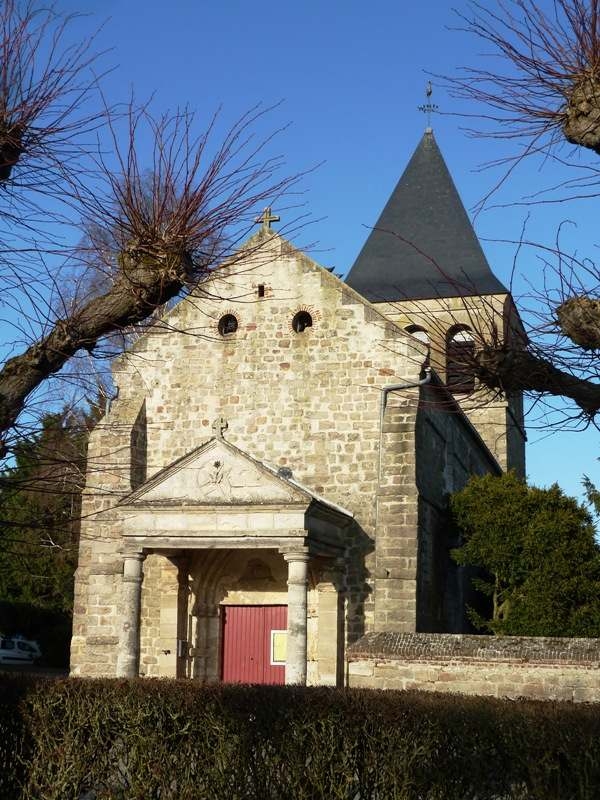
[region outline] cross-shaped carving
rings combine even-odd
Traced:
[[[255,223],[261,223],[263,231],[271,231],[271,223],[274,222],[280,221],[280,216],[271,214],[272,208],[269,206],[264,209],[263,214],[255,219]]]
[[[228,422],[222,415],[213,421],[212,428],[213,432],[217,438],[222,439],[224,432],[228,427]]]

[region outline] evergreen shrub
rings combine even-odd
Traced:
[[[600,716],[598,706],[525,700],[516,701],[428,693],[320,688],[240,686],[200,687],[190,682],[161,680],[21,680],[2,675],[0,682],[0,797],[4,800],[267,800],[525,800],[589,800],[600,797]]]

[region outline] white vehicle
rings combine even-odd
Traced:
[[[33,664],[38,662],[41,657],[41,652],[38,643],[32,640],[28,640],[20,636],[9,637],[9,636],[0,635],[0,664]]]

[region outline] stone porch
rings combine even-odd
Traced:
[[[137,677],[152,637],[143,635],[144,617],[155,620],[154,654],[146,660],[156,664],[149,672],[171,677],[193,677],[207,682],[220,679],[220,608],[227,603],[269,604],[276,600],[288,609],[285,683],[306,684],[308,662],[313,661],[313,682],[340,684],[343,678],[344,557],[344,531],[352,522],[352,513],[310,492],[286,472],[279,473],[220,439],[214,439],[159,474],[121,501],[123,566],[121,614],[116,675],[123,677]],[[144,587],[145,560],[154,565],[145,572],[155,575],[149,586]],[[230,565],[236,560],[247,573],[235,576]],[[309,615],[309,590],[314,594]],[[312,658],[307,657],[312,638]]]

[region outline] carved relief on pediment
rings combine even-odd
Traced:
[[[297,502],[299,492],[282,479],[239,451],[220,441],[214,441],[205,448],[157,476],[146,489],[141,488],[135,502],[180,502],[206,504],[281,503]]]
[[[208,499],[229,502],[244,500],[251,501],[262,500],[274,490],[269,485],[269,481],[254,465],[236,463],[231,459],[222,458],[207,463],[198,473],[197,482],[200,494]]]

